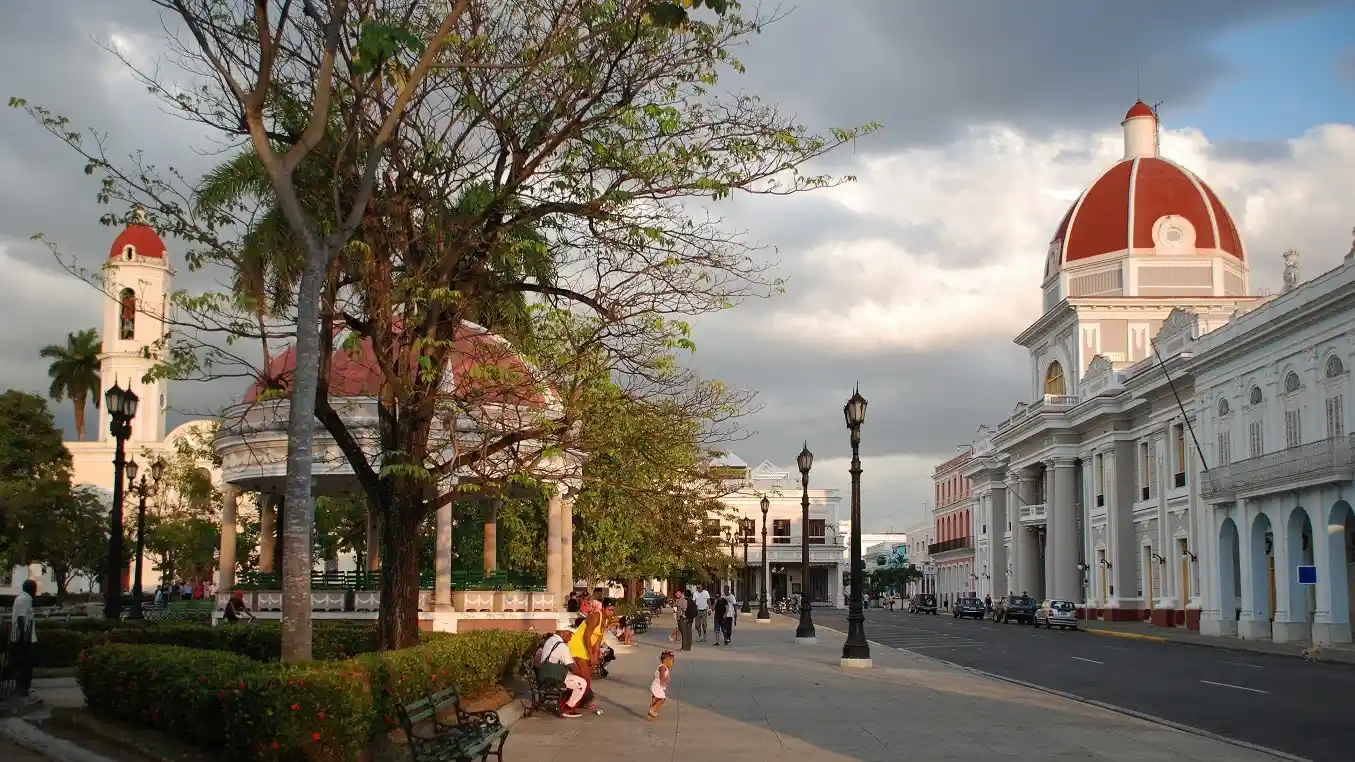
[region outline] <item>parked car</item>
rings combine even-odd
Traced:
[[[646,591],[641,595],[641,600],[644,606],[651,610],[658,611],[665,607],[667,600],[666,596],[653,591]]]
[[[963,597],[956,599],[951,608],[953,616],[957,618],[967,617],[965,618],[983,619],[986,613],[984,602],[976,597]]]
[[[1050,629],[1057,627],[1061,629],[1078,629],[1076,604],[1069,601],[1050,599],[1042,602],[1035,611],[1033,625],[1038,627],[1042,624]]]
[[[1025,624],[1033,624],[1037,605],[1034,599],[1025,595],[1008,595],[1002,597],[994,607],[994,621],[1004,623],[1015,621]]]
[[[908,606],[908,613],[928,613],[934,615],[938,614],[937,600],[935,594],[916,594],[910,600]]]

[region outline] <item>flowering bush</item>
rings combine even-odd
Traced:
[[[487,630],[454,635],[437,634],[420,646],[391,652],[368,653],[352,659],[284,665],[218,649],[185,647],[158,643],[109,643],[92,646],[79,660],[79,679],[91,711],[144,726],[167,729],[181,738],[215,751],[231,749],[230,757],[269,761],[348,762],[355,759],[394,722],[395,703],[410,701],[451,684],[468,697],[500,683],[541,638],[534,633]],[[358,637],[349,631],[336,636],[334,643]],[[331,628],[316,628],[317,644],[323,632],[331,635]],[[251,627],[222,628],[244,632]]]

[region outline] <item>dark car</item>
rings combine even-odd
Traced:
[[[641,600],[644,606],[649,609],[654,611],[661,610],[667,604],[667,597],[659,593],[652,591],[646,591],[641,595]]]
[[[983,619],[986,613],[984,602],[976,597],[964,597],[956,599],[951,608],[952,613],[955,618],[967,617],[965,618]]]
[[[1037,603],[1034,598],[1024,595],[1008,595],[1001,598],[994,607],[994,621],[1003,623],[1014,621],[1025,624],[1034,624]]]
[[[909,600],[908,613],[929,613],[935,615],[938,613],[937,600],[935,594],[919,594],[914,596]]]

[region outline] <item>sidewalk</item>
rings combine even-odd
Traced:
[[[1141,622],[1104,622],[1092,620],[1081,622],[1083,629],[1094,634],[1160,642],[1167,642],[1232,651],[1254,653],[1295,658],[1306,658],[1303,652],[1310,646],[1300,644],[1277,643],[1261,640],[1246,640],[1237,638],[1203,635],[1196,631],[1175,627],[1160,627]],[[1323,645],[1313,660],[1322,662],[1355,664],[1355,645]]]
[[[507,743],[505,762],[551,762],[600,756],[631,762],[666,761],[682,756],[709,755],[730,762],[837,762],[911,759],[984,760],[1016,754],[1035,759],[1147,761],[1188,760],[1228,762],[1275,759],[1270,755],[1116,714],[1099,708],[946,667],[920,656],[872,646],[873,669],[845,671],[837,665],[844,636],[820,627],[818,646],[793,644],[794,622],[777,616],[770,625],[743,624],[735,629],[735,644],[729,648],[697,643],[692,652],[678,653],[669,699],[656,723],[645,722],[648,688],[660,650],[667,647],[662,627],[641,638],[635,650],[618,656],[610,678],[594,684],[604,713],[567,721],[541,712],[516,724]]]

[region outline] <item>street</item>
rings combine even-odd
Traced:
[[[1143,713],[1321,762],[1350,759],[1355,745],[1355,724],[1349,721],[1349,698],[1355,691],[1355,666],[1309,663],[1295,659],[1090,634],[955,618],[949,614],[927,615],[874,609],[867,610],[866,635],[870,641]],[[845,612],[814,612],[825,625],[846,631]]]

